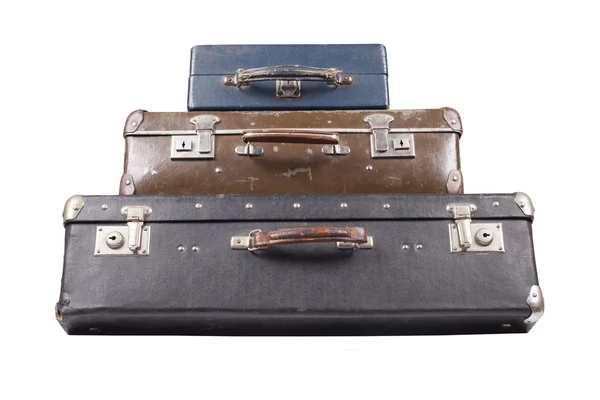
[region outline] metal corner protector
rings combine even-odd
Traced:
[[[73,195],[66,201],[63,212],[62,217],[63,215],[63,223],[76,219],[79,214],[84,207],[85,203],[83,196],[79,195]]]
[[[529,294],[526,301],[531,310],[531,314],[528,318],[524,320],[525,323],[530,324],[536,323],[542,316],[544,312],[544,300],[543,295],[541,289],[538,285],[533,285],[530,290]]]
[[[523,213],[528,216],[534,217],[535,208],[534,207],[531,198],[526,194],[522,192],[516,192],[514,200]]]

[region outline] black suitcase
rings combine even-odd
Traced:
[[[72,196],[65,205],[66,246],[61,292],[55,315],[68,334],[291,335],[363,335],[527,332],[543,314],[543,298],[538,284],[532,240],[533,205],[525,193],[480,195],[245,195],[191,196]]]

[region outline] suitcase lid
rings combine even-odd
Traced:
[[[148,222],[266,221],[299,221],[324,220],[328,221],[371,220],[454,220],[468,217],[473,220],[524,219],[533,220],[534,209],[530,198],[523,192],[508,194],[430,195],[388,195],[370,194],[352,195],[348,194],[322,195],[224,195],[142,196],[72,196],[65,204],[63,219],[65,223],[126,222],[128,207],[130,212],[138,208],[144,220]]]
[[[344,45],[204,45],[194,46],[191,50],[191,58],[190,75],[224,75],[233,74],[239,69],[247,69],[287,65],[296,65],[320,68],[339,68],[343,73],[364,74],[382,74],[387,75],[387,63],[385,46],[378,44],[346,44]]]

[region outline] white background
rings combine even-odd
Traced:
[[[258,399],[515,398],[545,397],[598,398],[598,229],[600,105],[600,35],[597,2],[437,2],[288,2],[281,0],[269,5],[265,2],[147,2],[89,2],[33,1],[4,2],[0,14],[0,110],[2,211],[0,279],[2,307],[0,395],[4,399],[61,397],[91,399],[254,398]],[[129,111],[140,108],[155,111],[185,111],[189,54],[193,44],[384,43],[388,49],[392,108],[434,108],[451,105],[461,113],[464,129],[461,147],[466,192],[528,192],[536,208],[534,235],[540,282],[546,299],[546,315],[528,335],[432,337],[285,338],[161,337],[67,337],[54,318],[54,306],[59,294],[63,248],[62,206],[71,194],[116,194],[123,164],[122,126]]]

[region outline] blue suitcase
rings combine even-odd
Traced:
[[[389,109],[386,51],[384,45],[374,44],[353,45],[206,45],[193,47],[191,53],[191,63],[188,96],[188,111],[213,110],[286,110]]]

